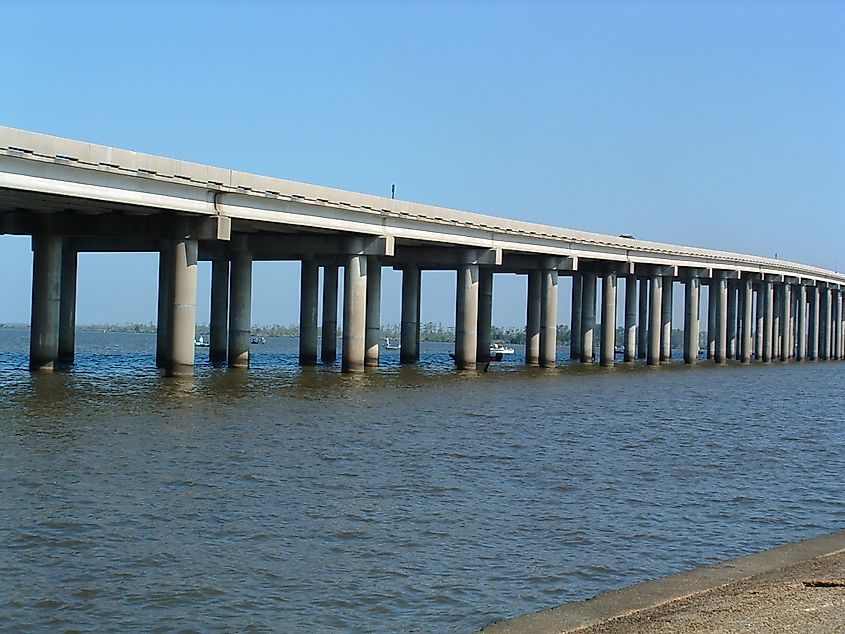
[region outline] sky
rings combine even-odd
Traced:
[[[845,205],[845,2],[682,1],[506,2],[435,1],[191,2],[67,2],[2,0],[3,25],[0,124],[149,153],[355,191],[388,196],[394,182],[398,198],[563,227],[768,256],[842,270]],[[155,322],[157,261],[153,254],[86,254],[80,255],[77,323]],[[253,323],[297,322],[298,264],[256,263],[254,276]],[[7,272],[0,322],[29,321],[31,256],[28,238],[0,236],[0,263]],[[427,271],[423,278],[422,320],[454,324],[454,274]],[[524,326],[525,279],[504,274],[495,281],[494,324]],[[384,269],[382,323],[398,323],[400,274]],[[209,266],[199,270],[198,323],[208,323]],[[560,322],[568,322],[567,281],[561,286]]]

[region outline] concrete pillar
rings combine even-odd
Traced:
[[[337,326],[338,304],[338,266],[332,263],[323,265],[322,319],[321,336],[321,347],[320,358],[323,363],[333,363],[337,357]]]
[[[493,339],[491,335],[492,323],[493,291],[493,272],[491,268],[487,267],[479,267],[479,301],[477,331],[478,335],[476,355],[476,359],[478,363],[484,363],[490,361],[490,353],[489,349]]]
[[[807,316],[806,287],[802,284],[796,285],[797,303],[796,328],[797,345],[796,350],[796,361],[802,361],[806,358],[807,348]]]
[[[381,264],[377,257],[368,255],[367,262],[366,308],[365,346],[365,357],[364,361],[366,367],[379,367],[379,346],[381,334],[380,316],[381,308]]]
[[[625,321],[624,328],[625,332],[624,341],[624,362],[634,362],[637,357],[637,282],[633,274],[625,277]]]
[[[600,362],[601,366],[613,366],[615,362],[616,311],[617,297],[617,274],[612,272],[602,274],[602,298]]]
[[[251,253],[240,251],[232,252],[231,259],[229,304],[229,323],[227,359],[229,368],[248,368],[250,355],[251,301],[252,266],[252,257]]]
[[[713,277],[708,284],[708,318],[707,341],[707,360],[715,358],[716,348],[717,322],[716,316],[718,301],[717,280]]]
[[[544,269],[541,273],[541,305],[540,354],[539,362],[542,367],[555,367],[556,363],[557,343],[557,323],[558,271],[554,269]]]
[[[192,238],[180,238],[171,241],[172,261],[171,305],[169,329],[170,354],[165,368],[167,376],[192,376],[195,357],[196,305],[198,254],[198,241]]]
[[[170,300],[172,277],[172,251],[163,243],[159,255],[158,297],[157,316],[156,361],[156,367],[163,368],[168,367],[169,352],[169,337],[170,313],[171,305]]]
[[[583,276],[578,273],[574,273],[572,277],[571,327],[570,334],[570,359],[581,361],[581,348],[583,336],[582,322],[583,304]]]
[[[749,278],[741,281],[741,296],[742,300],[741,313],[741,333],[740,360],[744,363],[750,363],[753,353],[753,293],[752,282]]]
[[[62,240],[59,236],[39,234],[32,237],[33,264],[32,285],[32,298],[29,370],[50,372],[54,370],[58,355],[59,322],[61,287]]]
[[[648,278],[644,277],[639,277],[638,300],[638,322],[637,345],[637,359],[646,359],[648,346],[648,334],[649,330],[648,311],[649,295]]]
[[[689,277],[685,282],[685,311],[684,334],[684,361],[688,364],[693,364],[698,361],[699,351],[700,328],[699,321],[700,289],[701,280],[697,277]]]
[[[66,238],[63,242],[62,252],[60,294],[58,349],[57,361],[61,364],[73,364],[75,355],[76,303],[77,279],[77,271],[78,255]]]
[[[306,259],[301,261],[300,290],[299,335],[299,364],[303,366],[316,366],[318,341],[317,330],[317,321],[319,286],[319,267],[315,260]]]
[[[418,266],[408,265],[402,271],[401,327],[400,342],[400,363],[415,363],[419,360],[420,338],[420,310],[421,272]]]
[[[525,363],[534,366],[539,365],[540,357],[541,300],[542,273],[538,269],[528,272],[527,289],[526,328]]]
[[[212,261],[212,269],[210,307],[209,359],[212,364],[222,364],[226,361],[228,337],[229,285],[229,259],[218,259]]]
[[[459,370],[472,370],[476,368],[477,350],[477,331],[479,292],[479,268],[477,264],[462,264],[458,266],[457,277],[455,362]]]
[[[649,280],[650,292],[649,317],[647,361],[648,365],[659,365],[661,358],[661,345],[662,313],[661,309],[662,303],[663,281],[663,277],[656,275],[652,275]]]
[[[754,339],[755,353],[754,353],[756,361],[761,361],[763,356],[765,324],[765,312],[766,294],[764,290],[765,284],[759,284],[756,291],[755,326]]]
[[[841,359],[842,324],[841,319],[841,302],[840,291],[837,289],[832,289],[832,296],[833,333],[832,344],[833,348],[831,358],[835,360]]]
[[[582,286],[581,337],[581,362],[586,363],[593,363],[595,354],[595,321],[596,299],[596,287],[597,279],[595,273],[582,273]]]
[[[738,345],[737,318],[738,309],[737,286],[735,280],[728,280],[727,285],[727,348],[726,353],[728,359],[735,359],[739,357]]]
[[[773,306],[774,310],[773,315],[772,352],[771,359],[776,360],[780,358],[781,342],[781,320],[780,318],[782,313],[781,304],[783,298],[782,291],[782,283],[773,283],[773,290],[774,299]]]
[[[821,314],[820,343],[820,358],[827,361],[830,357],[831,343],[831,332],[832,312],[831,292],[829,287],[826,287],[821,290],[821,296],[822,300],[821,305],[822,310]]]
[[[362,372],[365,366],[366,322],[367,312],[368,261],[366,255],[354,254],[346,257],[344,271],[343,327],[342,332],[342,371],[347,373]]]
[[[790,285],[784,282],[781,289],[781,297],[782,297],[780,322],[781,334],[780,361],[788,361],[791,357],[791,345],[790,347],[791,331],[790,327],[791,321],[791,307],[792,303],[790,293]]]
[[[819,347],[819,319],[820,315],[819,298],[819,290],[817,286],[807,287],[809,308],[808,321],[808,359],[814,361],[818,359]]]
[[[660,353],[661,361],[670,361],[672,350],[671,340],[672,328],[673,298],[674,278],[671,276],[664,276],[663,281],[661,308],[661,349]]]
[[[726,363],[727,359],[727,342],[728,320],[728,298],[727,279],[721,277],[716,279],[715,289],[716,321],[716,345],[714,359],[715,363]]]
[[[774,303],[774,296],[773,283],[767,280],[762,283],[762,290],[764,297],[764,309],[763,313],[764,317],[763,332],[763,345],[762,358],[764,362],[771,362],[773,353],[773,325]]]

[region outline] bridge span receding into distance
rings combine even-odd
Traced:
[[[169,376],[192,374],[195,358],[197,262],[211,260],[210,361],[234,368],[249,367],[253,261],[300,260],[300,364],[337,361],[339,272],[343,271],[341,367],[351,373],[379,364],[381,267],[402,270],[400,361],[411,364],[419,360],[421,271],[437,269],[457,271],[455,364],[466,371],[490,359],[493,274],[512,273],[527,275],[525,363],[553,367],[557,356],[557,301],[559,276],[572,276],[571,358],[588,363],[615,364],[618,280],[624,278],[624,362],[642,359],[655,366],[671,358],[674,283],[684,285],[684,361],[694,364],[699,358],[701,323],[706,318],[706,357],[716,362],[845,359],[845,275],[817,267],[775,259],[591,233],[483,215],[250,174],[0,126],[0,233],[32,236],[33,261],[30,370],[49,371],[74,359],[77,261],[79,252],[159,252],[159,275],[156,362]],[[702,312],[701,285],[709,286],[706,316]],[[322,301],[321,338],[316,319]],[[597,311],[597,288],[600,280],[602,301]]]

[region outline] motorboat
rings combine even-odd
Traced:
[[[251,338],[251,344],[266,344],[267,340],[264,336],[254,336],[254,334]]]
[[[198,347],[209,347],[210,345],[210,340],[207,340],[201,335],[195,339],[195,346]]]
[[[490,360],[493,361],[502,361],[505,355],[511,355],[515,352],[514,348],[505,345],[501,343],[496,342],[491,344],[489,348]]]
[[[387,350],[398,350],[401,348],[401,344],[397,343],[392,343],[390,337],[386,337],[384,338],[385,344],[384,348]]]

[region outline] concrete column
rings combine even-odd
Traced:
[[[839,360],[842,358],[841,346],[842,348],[842,312],[841,291],[837,289],[832,291],[833,303],[833,318],[834,330],[832,359]]]
[[[492,324],[493,289],[493,272],[491,268],[487,267],[479,267],[479,300],[477,329],[478,337],[477,342],[476,359],[478,363],[484,363],[490,361],[490,354],[489,349],[492,342],[491,332]]]
[[[322,319],[321,336],[321,347],[320,358],[323,363],[333,363],[337,357],[337,326],[338,304],[338,266],[332,263],[323,265]]]
[[[650,292],[649,317],[647,361],[648,365],[659,365],[661,358],[661,345],[662,313],[661,308],[662,304],[663,284],[663,277],[656,275],[652,275],[649,280]]]
[[[741,332],[740,360],[744,363],[750,363],[753,353],[753,329],[752,325],[753,321],[753,294],[752,281],[748,279],[741,280],[741,295],[742,299],[741,316],[742,323]]]
[[[252,253],[238,251],[232,253],[231,260],[230,283],[228,347],[227,359],[229,368],[248,368],[250,355],[251,301],[252,266]]]
[[[762,290],[764,297],[764,304],[763,347],[762,358],[764,362],[771,362],[773,354],[773,325],[774,303],[774,294],[773,283],[765,280],[762,284]]]
[[[713,277],[708,284],[708,318],[707,341],[707,360],[715,358],[716,349],[717,327],[717,319],[716,319],[718,300],[717,280]]]
[[[661,349],[660,353],[661,361],[669,361],[671,358],[672,348],[671,344],[672,324],[674,278],[671,276],[664,276],[663,281],[663,285],[661,307]]]
[[[32,236],[33,263],[32,286],[32,298],[29,370],[53,372],[58,356],[59,322],[61,287],[62,238],[58,236],[41,234]]]
[[[624,359],[625,362],[634,362],[637,357],[637,281],[633,274],[625,277],[625,316]]]
[[[735,359],[739,357],[738,347],[737,316],[738,310],[737,283],[733,280],[729,280],[727,284],[728,285],[727,292],[727,358],[731,359]]]
[[[684,335],[684,361],[688,364],[693,364],[698,361],[699,351],[700,328],[699,321],[700,289],[701,280],[697,277],[689,277],[685,282],[685,312]]]
[[[782,291],[782,283],[773,283],[773,290],[774,299],[773,306],[774,310],[773,315],[772,352],[771,359],[775,360],[780,358],[781,342],[781,312],[782,314],[781,303],[783,298]]]
[[[581,361],[581,347],[583,335],[582,328],[583,298],[583,276],[578,273],[574,273],[572,277],[571,327],[570,334],[570,359]]]
[[[716,363],[726,363],[727,359],[727,342],[728,320],[728,297],[727,280],[721,277],[716,279],[715,289],[716,321],[716,346],[714,358]]]
[[[816,285],[807,288],[809,304],[808,325],[808,356],[809,360],[814,361],[818,359],[819,349],[819,319],[820,315],[819,298],[819,289]]]
[[[158,297],[157,316],[156,361],[156,367],[161,368],[167,367],[170,353],[169,344],[169,333],[171,304],[170,300],[172,277],[172,251],[163,243],[159,255]]]
[[[342,332],[342,371],[347,373],[362,372],[365,366],[366,323],[367,309],[368,263],[366,255],[354,254],[346,257],[344,271],[343,327]]]
[[[765,324],[765,307],[766,301],[765,284],[760,284],[756,290],[755,334],[754,332],[755,359],[760,362],[763,356]]]
[[[638,280],[638,319],[637,348],[637,359],[646,359],[648,346],[648,336],[649,326],[648,311],[649,297],[648,278],[641,276]]]
[[[581,320],[581,362],[586,363],[593,363],[595,354],[595,321],[596,299],[596,287],[597,279],[595,273],[582,273],[582,282],[583,286]]]
[[[420,310],[421,272],[418,266],[410,265],[404,268],[402,272],[401,326],[400,345],[400,363],[415,363],[419,360],[420,338]]]
[[[600,362],[601,366],[613,366],[615,362],[616,311],[617,297],[617,273],[603,273],[602,278],[602,298]]]
[[[78,255],[65,238],[63,242],[62,253],[60,292],[58,351],[57,361],[62,364],[73,364],[75,355],[76,303],[77,279],[77,271]]]
[[[196,312],[197,275],[198,263],[198,243],[196,239],[188,238],[180,238],[171,242],[173,267],[172,272],[170,321],[169,328],[170,355],[165,369],[167,376],[192,376],[195,356]]]
[[[212,270],[210,306],[209,360],[213,364],[222,364],[226,362],[228,331],[229,292],[229,259],[224,259],[212,260]]]
[[[315,260],[301,260],[299,322],[299,364],[303,366],[316,366],[318,341],[317,330],[317,321],[319,286],[319,268]]]
[[[528,272],[527,290],[526,329],[525,364],[534,366],[539,365],[540,357],[541,300],[542,273],[538,270],[533,270]]]
[[[555,367],[556,363],[557,343],[557,309],[558,287],[558,271],[554,269],[544,269],[541,273],[541,318],[540,341],[540,366],[545,367]]]
[[[365,353],[365,367],[379,367],[379,345],[381,333],[380,317],[381,305],[381,264],[377,257],[368,255],[367,262],[366,308]]]
[[[797,312],[796,319],[797,338],[796,361],[802,361],[806,358],[807,346],[807,315],[806,288],[803,284],[799,284],[796,288],[797,300]]]
[[[455,360],[458,370],[472,370],[476,369],[477,349],[477,333],[479,290],[479,268],[477,264],[460,264],[457,271],[456,322]]]
[[[831,347],[831,324],[832,320],[831,291],[828,286],[820,290],[822,299],[821,305],[822,311],[821,315],[820,344],[820,358],[823,360],[829,360]]]
[[[790,285],[784,282],[781,289],[781,298],[782,296],[780,323],[781,331],[781,338],[780,361],[788,361],[791,356],[790,336],[791,332],[790,326],[791,322],[791,306]]]

